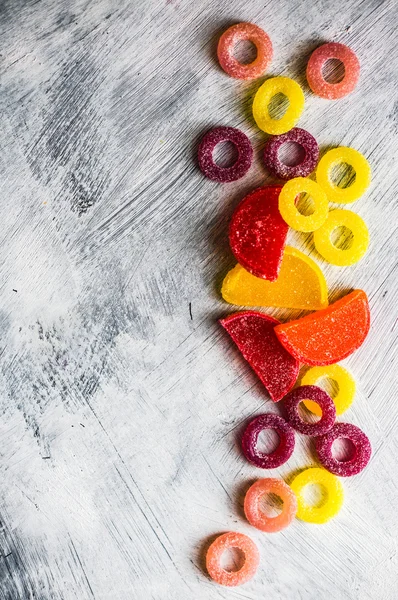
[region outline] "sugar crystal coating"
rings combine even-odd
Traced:
[[[274,77],[265,81],[256,92],[253,103],[253,116],[258,127],[265,132],[273,135],[277,135],[285,133],[294,127],[300,117],[304,107],[305,100],[303,92],[298,83],[291,79],[286,77]],[[290,103],[284,115],[279,119],[272,118],[269,113],[269,105],[272,98],[278,94],[284,94]]]
[[[228,532],[217,537],[207,550],[206,559],[206,567],[209,574],[213,580],[221,585],[233,587],[243,584],[251,579],[256,573],[259,563],[259,553],[256,545],[249,537],[241,533],[235,532]],[[222,555],[224,551],[231,548],[238,548],[244,555],[244,565],[237,571],[228,571],[222,568],[220,563]]]
[[[370,441],[364,432],[356,426],[348,423],[336,423],[332,429],[324,435],[316,438],[316,451],[320,462],[327,470],[336,475],[344,477],[351,476],[357,474],[363,470],[369,462],[372,453]],[[350,440],[354,446],[354,453],[350,460],[344,461],[340,461],[333,457],[332,450],[332,445],[336,439],[343,438]]]
[[[289,131],[280,135],[270,137],[265,146],[263,154],[264,163],[268,170],[277,177],[287,180],[298,177],[306,177],[312,173],[316,166],[319,156],[319,148],[316,139],[306,130],[299,128],[294,128]],[[284,164],[279,157],[279,150],[287,142],[294,142],[298,144],[303,148],[305,153],[303,161],[297,165],[291,166]]]
[[[287,414],[289,424],[295,429],[304,435],[317,436],[323,435],[332,428],[335,422],[336,414],[336,409],[333,401],[327,393],[319,387],[312,385],[304,385],[291,390],[284,399],[284,403]],[[315,423],[306,422],[300,417],[298,409],[301,402],[307,399],[317,403],[322,412],[321,419]]]
[[[369,242],[369,233],[366,224],[361,217],[352,211],[342,209],[338,209],[329,212],[326,220],[320,228],[314,232],[314,244],[317,251],[326,261],[337,266],[349,266],[359,261],[365,254],[367,250]],[[331,238],[332,232],[337,228],[343,226],[352,232],[353,240],[349,248],[339,248],[331,242]]]
[[[220,126],[209,131],[205,134],[200,143],[198,150],[198,160],[201,171],[210,179],[222,183],[236,181],[245,175],[249,170],[252,163],[253,155],[253,149],[250,141],[246,135],[236,128]],[[227,141],[233,143],[236,148],[238,153],[238,157],[235,163],[229,167],[221,167],[214,162],[213,153],[216,146],[220,143]]]
[[[249,489],[246,494],[244,502],[244,509],[246,517],[251,525],[262,531],[269,533],[280,531],[285,528],[291,523],[295,516],[297,511],[297,500],[295,494],[291,489],[283,480],[274,478],[267,478],[256,481]],[[260,508],[260,504],[262,497],[267,494],[274,494],[280,498],[283,502],[282,512],[278,515],[274,517],[267,516]]]
[[[343,487],[339,479],[324,469],[315,467],[309,468],[299,473],[293,480],[290,485],[291,488],[296,495],[298,504],[297,517],[306,522],[322,524],[333,518],[340,510],[342,506],[344,498],[344,494]],[[306,485],[316,484],[322,487],[325,492],[326,497],[320,506],[313,506],[306,503],[302,492]]]
[[[312,54],[308,62],[306,72],[307,80],[310,87],[314,93],[323,98],[332,100],[341,98],[347,95],[353,91],[358,83],[360,72],[360,64],[356,55],[350,48],[343,44],[334,42],[330,42],[318,47]],[[328,59],[336,59],[342,62],[344,66],[345,72],[343,79],[337,83],[330,83],[325,80],[322,71],[324,65]]]
[[[281,417],[272,413],[268,413],[256,417],[250,421],[245,430],[242,437],[242,449],[245,456],[251,463],[260,468],[268,469],[269,468],[275,468],[282,465],[289,459],[293,452],[295,444],[295,435],[291,426]],[[257,443],[259,435],[264,429],[272,429],[276,431],[280,439],[278,447],[271,453],[267,454],[260,452],[257,448]]]
[[[220,65],[226,73],[235,78],[249,80],[259,77],[262,75],[271,61],[273,52],[271,40],[265,31],[256,25],[251,23],[239,23],[228,28],[221,36],[218,45],[217,52]],[[253,62],[249,64],[241,64],[233,55],[233,50],[237,43],[245,40],[251,41],[256,47],[257,55]]]
[[[338,364],[331,365],[311,367],[305,374],[301,380],[301,385],[317,385],[322,378],[329,378],[338,384],[338,393],[332,398],[336,408],[336,416],[344,413],[352,404],[355,394],[356,386],[354,378],[348,370]],[[305,407],[315,414],[321,417],[321,411],[319,407],[316,403],[309,401],[304,401]]]
[[[307,232],[311,232],[320,228],[327,218],[329,210],[328,200],[326,195],[322,188],[314,181],[308,178],[301,177],[297,177],[286,182],[281,191],[279,197],[279,210],[284,220],[289,226],[298,231]],[[310,195],[314,202],[315,207],[314,212],[310,215],[305,215],[300,213],[296,206],[297,197],[302,193],[306,193]]]
[[[326,194],[329,201],[340,203],[352,203],[365,193],[371,182],[371,168],[366,158],[358,151],[352,148],[346,147],[338,147],[330,150],[322,157],[318,164],[316,171],[316,179],[318,184],[322,187]],[[355,172],[355,178],[353,182],[346,187],[341,187],[331,179],[333,170],[336,166],[342,164],[346,164],[352,167]]]

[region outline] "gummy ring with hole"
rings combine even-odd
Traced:
[[[350,48],[343,44],[334,42],[330,42],[318,47],[312,54],[307,65],[306,74],[308,83],[312,91],[317,95],[323,98],[332,100],[341,98],[351,93],[355,88],[359,80],[360,68],[360,64],[356,55]],[[345,75],[341,81],[337,83],[330,83],[325,80],[322,71],[324,64],[331,59],[336,59],[343,63],[345,71]]]
[[[290,484],[291,488],[296,495],[298,504],[297,517],[306,522],[321,524],[330,520],[338,513],[342,506],[344,498],[343,487],[339,479],[324,469],[315,467],[306,469],[297,475]],[[319,506],[311,506],[306,503],[302,493],[305,486],[313,484],[321,486],[326,491],[326,501]]]
[[[332,364],[332,365],[312,367],[306,372],[301,381],[301,385],[316,385],[319,380],[324,377],[330,378],[337,383],[338,387],[337,395],[333,399],[336,409],[336,416],[344,413],[352,404],[355,394],[356,386],[355,381],[351,373],[339,364]],[[315,414],[321,417],[321,411],[318,405],[311,401],[304,401],[305,407]]]
[[[266,143],[263,154],[264,163],[267,169],[276,176],[286,180],[297,177],[305,177],[312,173],[316,166],[319,156],[319,148],[316,139],[306,130],[299,128],[294,128],[289,131],[281,135],[271,137]],[[281,147],[288,142],[298,143],[304,149],[305,155],[303,161],[297,165],[291,166],[284,164],[279,158],[278,154]]]
[[[311,232],[320,228],[327,219],[329,209],[327,197],[323,189],[314,181],[310,179],[302,177],[297,177],[286,182],[281,191],[279,197],[279,210],[283,219],[289,226],[298,231],[307,232]],[[314,199],[315,209],[311,215],[307,216],[300,213],[296,206],[296,198],[301,193],[307,193]]]
[[[334,426],[336,415],[336,409],[332,399],[325,391],[318,387],[313,385],[304,385],[292,390],[286,395],[284,400],[288,418],[288,423],[295,429],[301,433],[306,435],[317,436],[322,435],[329,431]],[[307,399],[317,403],[321,409],[322,413],[321,419],[315,423],[311,423],[304,421],[300,416],[298,411],[299,403]]]
[[[365,157],[355,149],[347,147],[338,147],[330,150],[322,157],[318,164],[316,172],[316,179],[319,185],[324,189],[329,201],[339,203],[349,203],[353,202],[363,195],[369,186],[371,181],[371,169],[369,164]],[[343,188],[333,183],[330,178],[333,168],[339,164],[347,164],[353,168],[355,172],[355,181],[347,187]]]
[[[235,78],[248,80],[260,77],[264,72],[271,61],[273,53],[272,43],[267,33],[257,26],[251,23],[240,23],[230,27],[222,34],[218,43],[217,53],[220,65],[227,74]],[[233,57],[233,50],[236,44],[243,39],[252,42],[256,47],[257,55],[253,62],[249,64],[243,64]]]
[[[314,245],[319,254],[328,262],[337,266],[348,266],[356,263],[363,257],[367,250],[369,242],[369,233],[366,224],[361,217],[352,211],[342,209],[338,209],[329,212],[326,220],[322,226],[314,232]],[[353,240],[351,245],[348,249],[339,248],[332,243],[331,238],[332,232],[339,227],[345,227],[351,231],[353,235]]]
[[[244,511],[249,523],[258,529],[268,533],[277,532],[285,528],[289,525],[296,515],[297,509],[297,500],[295,494],[287,484],[281,479],[268,478],[256,481],[249,489],[246,494],[244,502]],[[260,501],[263,496],[271,493],[277,495],[283,502],[282,512],[275,517],[268,517],[260,508]]]
[[[281,417],[272,413],[260,415],[251,420],[244,431],[242,438],[242,449],[245,456],[251,463],[260,468],[275,468],[281,466],[289,459],[293,452],[295,444],[295,435],[291,426]],[[259,435],[265,429],[272,429],[276,431],[280,439],[279,445],[274,452],[267,454],[258,451],[257,447],[257,443]]]
[[[344,477],[351,476],[357,474],[363,470],[369,462],[371,455],[371,445],[369,439],[361,429],[354,425],[347,423],[336,423],[332,429],[324,435],[317,438],[315,443],[316,445],[316,451],[320,462],[327,470],[336,475]],[[332,446],[335,440],[340,438],[344,438],[350,440],[353,444],[355,448],[353,457],[347,461],[340,461],[333,457],[332,452]]]
[[[249,537],[243,534],[235,532],[229,532],[219,536],[209,547],[206,556],[206,567],[209,574],[213,580],[221,585],[228,586],[238,586],[250,580],[256,573],[259,563],[259,553],[256,545]],[[244,555],[244,565],[237,571],[229,572],[222,568],[220,564],[221,557],[226,549],[236,548],[242,551]]]
[[[236,128],[220,126],[208,131],[201,140],[198,150],[198,156],[199,166],[201,170],[209,179],[222,183],[236,181],[245,175],[250,168],[253,157],[253,149],[250,141],[246,135]],[[222,142],[231,142],[236,148],[238,152],[238,157],[235,163],[229,167],[220,167],[214,162],[213,153],[216,146]]]
[[[256,92],[253,103],[253,116],[258,127],[265,132],[274,135],[282,134],[293,128],[296,124],[303,110],[305,100],[303,92],[298,83],[289,78],[280,76],[266,80]],[[289,105],[284,115],[279,119],[273,119],[269,113],[268,106],[272,98],[279,93],[285,95],[289,101]]]

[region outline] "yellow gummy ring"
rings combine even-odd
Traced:
[[[259,128],[267,133],[274,135],[282,134],[293,128],[296,124],[303,110],[305,101],[303,92],[298,83],[289,78],[280,76],[269,79],[264,82],[256,92],[253,103],[253,116]],[[284,95],[288,98],[289,104],[288,108],[282,118],[278,119],[271,118],[268,107],[272,97],[279,93]]]
[[[358,199],[366,190],[369,186],[371,181],[371,169],[369,164],[365,157],[358,151],[347,147],[338,147],[327,152],[320,160],[316,172],[316,179],[320,186],[324,189],[329,201],[340,203],[350,203]],[[341,163],[345,163],[351,166],[355,172],[355,181],[348,187],[342,188],[332,183],[330,177],[333,167]]]
[[[279,210],[286,223],[295,230],[305,232],[311,232],[320,228],[327,218],[328,214],[328,202],[326,194],[323,190],[317,183],[310,179],[301,177],[297,177],[286,182],[281,191],[279,197]],[[307,216],[300,213],[295,205],[296,197],[301,193],[307,193],[313,198],[315,205],[315,209],[312,215]]]
[[[355,381],[351,373],[339,364],[331,364],[333,365],[311,367],[305,374],[301,381],[301,385],[318,385],[319,380],[325,377],[329,378],[336,382],[338,386],[338,391],[333,400],[336,407],[336,414],[340,415],[348,409],[352,403],[355,395],[356,387]],[[307,409],[316,415],[321,416],[322,412],[318,404],[309,400],[305,400],[304,403]]]
[[[342,506],[344,498],[343,486],[340,481],[336,476],[322,468],[308,468],[297,475],[290,485],[291,488],[296,495],[298,504],[298,508],[296,516],[300,519],[307,522],[320,524],[329,521],[338,513]],[[305,486],[311,484],[318,484],[324,489],[326,497],[320,506],[311,506],[305,502],[302,492]]]
[[[325,260],[334,265],[341,266],[349,266],[359,261],[367,251],[369,240],[369,234],[367,226],[361,217],[349,210],[338,209],[330,211],[325,222],[318,230],[314,232],[314,242],[316,249]],[[341,249],[334,245],[331,240],[331,235],[334,230],[340,226],[344,226],[352,232],[353,236],[352,246],[347,249]]]

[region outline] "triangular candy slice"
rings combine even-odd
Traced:
[[[288,228],[279,211],[278,202],[281,186],[268,186],[256,189],[245,197],[235,210],[230,223],[229,238],[231,249],[238,262],[250,273],[258,277],[273,281],[277,278],[281,264]]]
[[[363,290],[355,290],[325,309],[316,312],[303,318],[279,325],[275,328],[275,332],[283,346],[298,360],[307,365],[327,365],[336,363],[348,356],[361,346],[367,335],[370,325],[370,314],[367,296]]]
[[[223,282],[221,292],[224,300],[232,304],[244,306],[262,306],[279,307],[310,310],[318,310],[328,306],[328,292],[325,278],[319,266],[309,257],[295,248],[286,246],[278,277],[275,281],[271,282],[254,276],[238,264],[227,274]]]
[[[219,321],[236,344],[244,357],[262,381],[273,401],[276,402],[282,399],[294,385],[298,377],[299,363],[283,348],[275,334],[274,329],[280,322],[265,314],[253,311],[238,312]]]

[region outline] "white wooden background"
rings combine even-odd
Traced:
[[[398,403],[397,398],[397,187],[398,100],[397,3],[393,0],[39,0],[1,0],[0,7],[1,204],[0,265],[0,596],[1,600],[162,600],[209,599],[394,600],[398,597],[397,510]],[[368,255],[354,267],[342,269],[326,265],[315,252],[309,236],[292,235],[290,242],[310,253],[324,269],[333,299],[355,286],[365,289],[370,299],[373,326],[366,344],[346,362],[359,384],[355,403],[344,418],[366,430],[374,447],[373,459],[364,473],[344,481],[346,500],[340,516],[325,526],[295,522],[283,532],[268,536],[249,526],[242,516],[242,501],[248,484],[265,473],[245,462],[239,451],[239,433],[246,418],[264,411],[279,411],[215,320],[234,309],[220,302],[221,279],[234,263],[227,242],[227,224],[233,209],[248,190],[270,181],[258,158],[266,136],[253,125],[250,108],[257,84],[234,81],[219,70],[215,56],[217,38],[228,25],[244,20],[255,22],[271,34],[275,55],[269,74],[293,76],[304,88],[307,104],[299,124],[315,135],[322,147],[344,144],[364,152],[373,167],[372,189],[351,208],[366,220],[372,237]],[[243,181],[220,186],[204,178],[195,164],[198,137],[212,125],[238,126],[250,136],[257,150],[255,165]],[[323,41],[344,41],[358,53],[362,67],[360,84],[353,95],[334,103],[310,94],[303,73],[310,52]],[[228,589],[213,584],[204,573],[204,551],[216,534],[232,529],[249,534],[261,550],[261,564],[256,577],[242,588]],[[289,476],[295,469],[315,463],[311,446],[300,437],[294,457],[271,475]],[[298,313],[270,310],[285,320]]]

